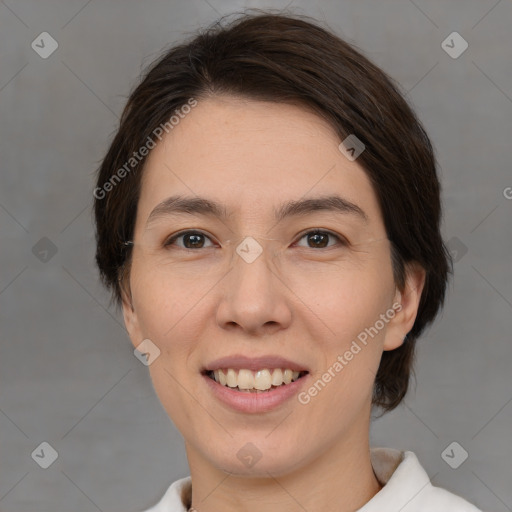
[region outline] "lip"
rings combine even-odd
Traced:
[[[298,394],[300,389],[304,386],[310,375],[309,373],[289,384],[283,385],[267,392],[257,393],[248,393],[237,391],[221,384],[210,378],[207,374],[203,373],[202,377],[212,393],[220,402],[239,412],[248,413],[262,413],[274,410]],[[241,368],[248,368],[246,366]]]
[[[277,355],[270,355],[251,358],[243,355],[234,355],[217,359],[207,364],[203,369],[203,373],[209,371],[220,369],[226,369],[230,368],[237,369],[248,369],[253,371],[257,371],[265,368],[270,369],[280,368],[283,369],[290,369],[293,371],[306,371],[310,373],[309,368],[299,363],[287,359]]]

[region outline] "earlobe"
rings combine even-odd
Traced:
[[[129,336],[134,347],[138,346],[138,345],[143,338],[141,335],[139,323],[136,311],[131,304],[124,300],[123,301],[122,305],[122,309],[124,320],[125,326],[127,330]]]
[[[140,327],[137,314],[133,306],[133,302],[132,300],[131,293],[127,293],[123,286],[121,286],[122,306],[122,310],[125,326],[126,328],[132,343],[136,347],[144,337],[141,337]]]
[[[383,350],[394,350],[403,344],[407,335],[413,327],[414,323],[416,319],[426,277],[426,272],[424,268],[416,262],[411,262],[406,265],[406,279],[404,289],[396,291],[395,302],[400,305],[395,316],[389,324],[383,346]]]

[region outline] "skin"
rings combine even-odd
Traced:
[[[382,352],[398,348],[414,323],[426,273],[419,266],[409,265],[405,289],[398,291],[393,279],[390,250],[375,192],[360,164],[348,160],[338,149],[340,141],[328,123],[301,107],[223,96],[204,99],[151,151],[145,166],[135,228],[133,258],[129,279],[130,297],[125,296],[123,308],[125,322],[134,347],[149,337],[162,353],[149,367],[154,388],[166,412],[183,435],[192,478],[192,505],[199,511],[297,511],[298,504],[308,511],[350,511],[360,508],[381,489],[372,469],[369,450],[369,429],[372,389]],[[306,406],[294,397],[273,411],[255,415],[238,412],[216,400],[199,373],[205,364],[220,357],[239,353],[251,356],[278,354],[310,367],[310,386],[349,348],[352,341],[398,301],[403,307],[379,332]],[[366,223],[355,214],[320,211],[275,222],[273,210],[286,201],[336,194],[358,205],[369,217]],[[203,197],[222,203],[229,215],[223,220],[208,216],[180,214],[159,219],[146,230],[148,215],[160,202],[170,196]],[[210,236],[213,245],[187,251],[177,246],[161,247],[168,236],[185,229],[198,229]],[[347,238],[353,245],[346,247],[330,239],[328,248],[309,247],[310,239],[298,237],[309,228],[323,228]],[[260,242],[264,252],[251,264],[244,262],[233,250],[248,235]],[[250,468],[241,463],[236,454],[249,441],[261,451],[261,459]]]

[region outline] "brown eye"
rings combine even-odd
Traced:
[[[317,248],[322,248],[327,246],[329,241],[329,235],[324,233],[312,233],[314,234],[309,234],[307,235],[308,239],[308,244],[310,247]]]
[[[183,236],[183,243],[185,247],[191,249],[198,248],[202,248],[205,242],[204,238],[205,239],[204,235],[196,234],[188,234]]]
[[[339,244],[343,245],[343,240],[337,235],[328,231],[314,230],[306,233],[302,236],[297,244],[298,246],[319,249],[330,247],[334,245]]]
[[[173,246],[184,249],[200,249],[208,247],[213,246],[211,240],[204,234],[200,232],[194,231],[188,231],[179,233],[173,236],[165,243],[165,247],[171,247]]]

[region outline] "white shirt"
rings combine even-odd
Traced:
[[[375,496],[357,512],[482,512],[462,498],[446,490],[432,485],[427,474],[420,464],[415,454],[410,451],[402,452],[394,449],[384,448],[372,448],[370,452],[372,466],[376,476],[383,487]],[[144,512],[187,512],[187,497],[191,496],[191,476],[176,480],[168,489],[158,504]]]

